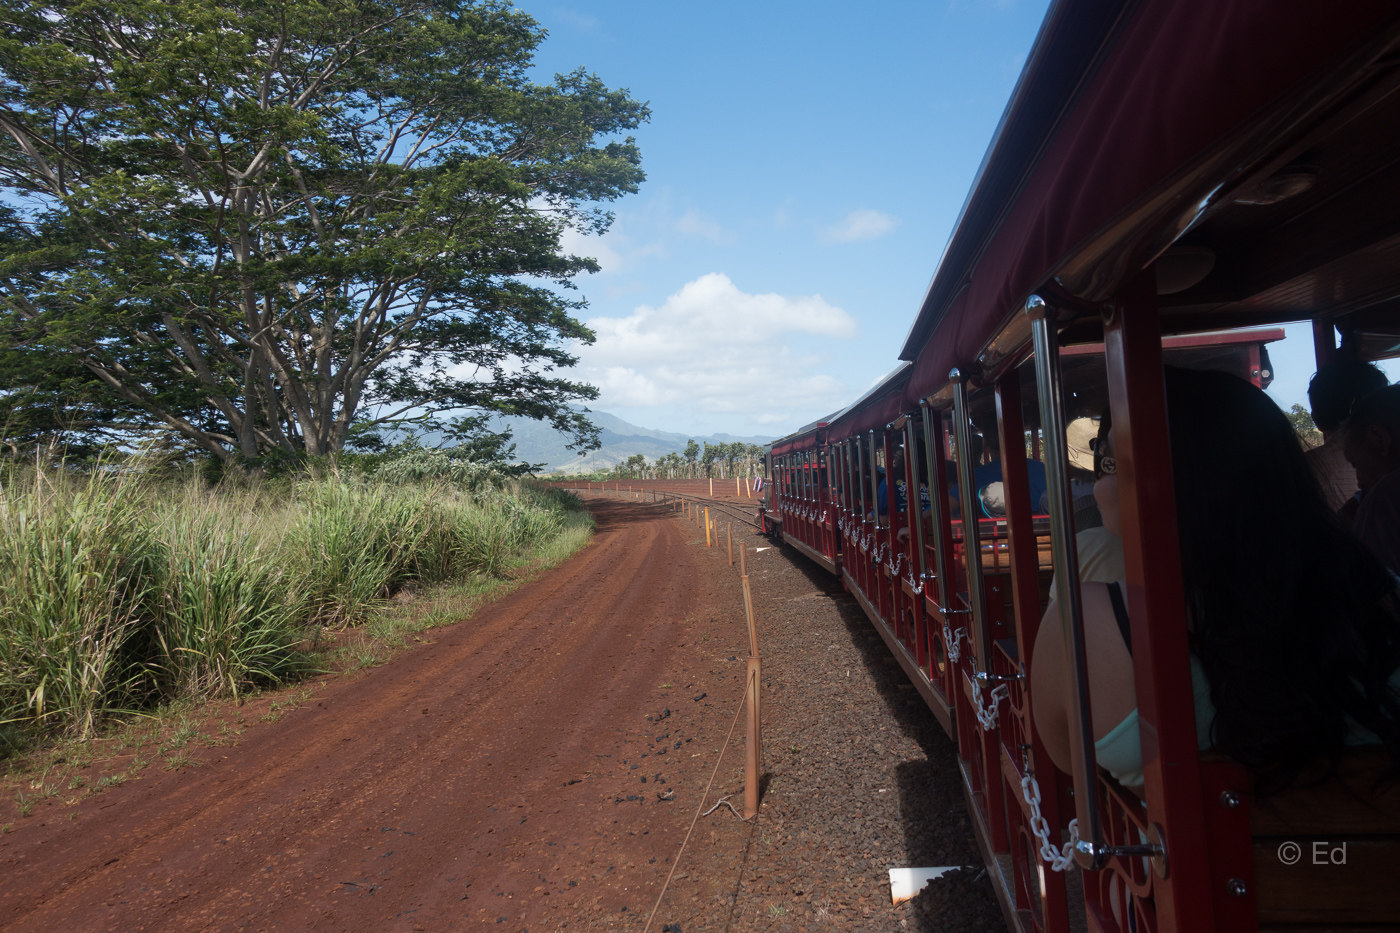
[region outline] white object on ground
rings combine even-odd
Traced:
[[[889,869],[892,904],[897,905],[912,898],[931,881],[950,871],[956,870],[965,866],[894,868]]]

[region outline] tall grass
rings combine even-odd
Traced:
[[[279,543],[246,510],[223,508],[246,497],[200,495],[193,488],[161,517],[160,533],[165,559],[153,630],[155,644],[150,663],[163,696],[203,696],[236,695],[248,686],[275,683],[304,669],[304,659],[298,650],[307,618],[307,596]]]
[[[31,723],[40,728],[91,729],[96,717],[108,707],[125,704],[142,692],[139,640],[152,621],[152,597],[160,576],[160,548],[133,484],[109,481],[96,475],[77,483],[61,474],[34,474],[24,488],[8,487],[0,504],[0,724]]]
[[[561,538],[576,503],[549,490],[477,482],[465,487],[444,479],[381,480],[330,476],[267,487],[245,483],[209,489],[197,484],[100,471],[87,474],[29,471],[0,474],[0,749],[39,733],[86,734],[106,714],[149,707],[171,698],[227,696],[300,675],[310,663],[306,647],[317,626],[348,626],[364,621],[393,593],[406,585],[431,584],[476,575],[501,576]]]

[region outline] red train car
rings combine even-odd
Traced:
[[[969,811],[1010,928],[1022,931],[1400,930],[1400,791],[1382,779],[1394,759],[1360,746],[1324,778],[1260,795],[1259,774],[1217,751],[1198,733],[1192,599],[1182,566],[1177,503],[1196,494],[1174,475],[1165,366],[1227,370],[1263,386],[1271,378],[1268,348],[1284,322],[1311,322],[1319,364],[1345,354],[1368,360],[1400,354],[1400,9],[1395,4],[1066,0],[1052,6],[891,376],[851,407],[771,445],[769,516],[784,540],[844,580],[958,748]],[[1112,417],[1116,512],[1121,516],[1121,586],[1142,783],[1125,784],[1097,762],[1086,631],[1071,422],[1105,413]],[[1044,623],[1065,652],[1068,768],[1057,770],[1038,709],[1032,652]],[[979,440],[999,450],[996,481],[988,484]]]

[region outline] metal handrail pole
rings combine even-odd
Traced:
[[[876,433],[874,429],[868,429],[870,471],[869,475],[871,498],[871,507],[873,514],[873,523],[878,530],[879,526],[878,499],[878,460],[876,454]]]
[[[860,522],[863,529],[868,513],[865,496],[866,484],[856,479],[855,488],[858,494],[858,503],[860,511]],[[858,441],[854,443],[856,456],[855,461],[856,477],[863,477],[865,472],[864,453],[863,446]]]
[[[971,423],[968,403],[967,376],[956,368],[948,374],[954,390],[954,418],[958,449],[957,458],[959,473],[959,497],[962,516],[964,551],[969,602],[972,613],[973,640],[977,653],[973,659],[974,674],[980,680],[986,680],[990,672],[991,648],[991,633],[986,621],[986,610],[980,544],[980,524],[977,518],[977,495],[973,475],[975,467],[971,457]]]
[[[856,446],[852,439],[848,438],[842,442],[843,452],[847,474],[847,533],[853,546],[858,541],[859,535],[857,528],[859,485],[856,479]],[[855,547],[853,547],[851,554],[843,567],[843,572],[850,567],[855,559]]]
[[[912,526],[910,538],[915,547],[921,592],[926,583],[927,561],[924,546],[924,524],[922,514],[922,505],[919,491],[922,480],[916,446],[917,436],[915,421],[912,415],[907,417],[905,423],[906,439],[905,443],[906,455],[909,459],[913,485],[912,489],[906,489],[906,505],[908,509]],[[934,497],[930,487],[930,501]]]
[[[940,545],[935,547],[934,560],[934,571],[937,585],[939,606],[945,617],[952,611],[949,602],[951,595],[948,582],[947,561],[948,557],[939,537]],[[933,416],[941,417],[941,413],[936,414],[926,400],[920,400],[925,430],[925,446],[928,457],[927,461],[934,476],[938,474],[933,466],[935,453],[942,460],[944,452],[933,450]],[[943,489],[935,489],[930,485],[930,495],[933,512],[933,523],[936,533],[941,535],[940,529],[944,529],[946,502]]]
[[[1054,324],[1054,311],[1040,296],[1032,295],[1024,307],[1030,319],[1039,403],[1044,436],[1053,559],[1058,578],[1056,603],[1066,655],[1070,665],[1071,704],[1074,711],[1070,725],[1071,758],[1079,839],[1073,857],[1082,868],[1093,870],[1102,867],[1105,856],[1102,825],[1096,793],[1096,767],[1078,563],[1072,525],[1073,504],[1066,464],[1068,459],[1058,338]]]

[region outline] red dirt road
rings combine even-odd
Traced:
[[[424,633],[427,642],[362,675],[320,682],[304,705],[276,723],[253,724],[234,747],[194,750],[201,765],[170,773],[154,765],[140,778],[73,805],[43,800],[0,841],[0,926],[9,931],[186,930],[210,929],[374,931],[472,929],[533,930],[642,929],[712,770],[742,686],[745,637],[738,579],[664,506],[596,499],[597,539],[567,563],[461,624]]]

